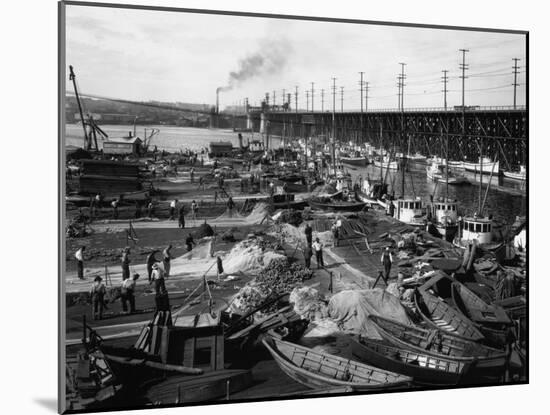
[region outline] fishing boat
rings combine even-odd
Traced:
[[[399,347],[377,340],[371,340],[354,334],[351,338],[352,356],[365,363],[371,364],[382,369],[406,375],[412,377],[414,382],[418,384],[431,385],[455,385],[459,383],[464,376],[470,369],[475,364],[475,360],[467,361],[458,361],[450,358],[438,357],[426,353]]]
[[[458,230],[458,215],[457,211],[458,205],[456,200],[454,200],[440,198],[438,201],[434,201],[431,206],[432,222],[436,230],[440,237],[448,241],[452,241],[456,235]]]
[[[481,216],[474,215],[470,217],[464,217],[461,226],[461,241],[467,243],[477,240],[481,244],[490,244],[493,238],[492,229],[493,224],[491,219]]]
[[[437,329],[445,331],[453,335],[470,340],[478,341],[484,339],[483,335],[475,325],[464,315],[441,299],[425,291],[416,289],[414,295],[415,307],[422,318],[428,325]]]
[[[393,213],[393,217],[398,220],[409,225],[422,227],[426,225],[426,216],[422,201],[420,198],[404,197],[391,202],[395,208]]]
[[[484,174],[498,174],[499,170],[499,160],[493,162],[490,158],[486,157],[481,157],[477,162],[473,162],[463,161],[463,167],[466,171],[470,171],[476,173],[482,172]]]
[[[430,180],[438,182],[444,182],[450,185],[455,185],[470,184],[470,181],[465,176],[456,174],[456,173],[447,172],[448,177],[446,174],[446,165],[435,162],[433,162],[426,168],[427,178]]]
[[[356,200],[348,201],[335,198],[331,198],[317,197],[308,200],[307,203],[314,209],[329,211],[333,211],[337,212],[344,211],[356,212],[361,211],[368,205],[364,202]]]
[[[407,159],[409,163],[422,164],[426,164],[427,162],[427,157],[419,153],[414,153],[416,154],[409,154],[405,156]]]
[[[373,161],[374,166],[386,169],[393,170],[398,170],[399,168],[399,164],[397,160],[390,160],[389,156],[387,156],[381,157],[376,157]]]
[[[340,156],[340,160],[341,162],[349,165],[360,166],[365,166],[367,163],[367,158],[357,151],[353,151],[351,154],[347,154],[343,155]]]
[[[294,380],[311,389],[318,389],[340,387],[350,387],[355,391],[370,391],[391,389],[407,387],[412,382],[412,378],[341,357],[318,351],[271,337],[265,337],[262,342],[272,356],[282,371]]]
[[[526,180],[526,174],[527,174],[525,165],[521,165],[520,168],[519,172],[517,171],[503,171],[503,173],[504,177],[516,180],[520,180],[522,181]]]
[[[489,347],[476,342],[448,334],[444,331],[436,329],[429,329],[417,326],[408,325],[381,316],[371,315],[368,317],[375,325],[377,331],[384,340],[399,347],[407,349],[429,354],[433,356],[445,358],[451,358],[458,362],[467,362],[476,361],[476,369],[487,370],[494,370],[498,372],[505,365],[506,354],[504,351]]]

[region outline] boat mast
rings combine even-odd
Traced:
[[[446,172],[446,199],[448,199],[448,195],[449,177],[449,143],[448,130],[447,128],[445,132],[446,144],[446,152],[445,150],[446,158],[445,162]]]
[[[482,209],[482,191],[483,177],[483,173],[482,168],[483,170],[483,164],[482,141],[480,141],[480,157],[479,161],[480,169],[479,173],[480,177],[479,195],[478,208],[478,212],[479,216],[482,216],[481,207]]]
[[[383,177],[383,164],[382,145],[382,124],[380,121],[380,180],[382,184],[384,184]]]
[[[72,65],[69,65],[70,74],[69,79],[73,84],[74,89],[80,116],[80,119],[82,124],[84,135],[84,149],[87,150],[89,149],[89,141],[86,127],[83,115],[83,112],[80,100],[76,83],[76,78],[73,69]]]

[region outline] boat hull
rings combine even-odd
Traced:
[[[430,326],[439,330],[446,331],[448,334],[474,341],[478,341],[484,339],[483,335],[468,318],[461,313],[438,298],[422,290],[416,290],[414,295],[415,305],[419,313],[425,322]]]
[[[329,211],[349,211],[354,212],[361,211],[365,208],[366,204],[365,202],[352,202],[348,203],[344,202],[340,203],[326,203],[309,200],[307,203],[313,208],[315,209]]]
[[[359,166],[365,166],[367,163],[367,159],[363,157],[341,157],[340,159],[342,163],[350,165]]]
[[[450,386],[458,384],[474,363],[473,359],[471,362],[458,361],[432,356],[426,353],[404,349],[374,341],[363,339],[358,336],[352,336],[352,354],[360,360],[383,369],[409,376],[413,378],[414,383],[425,385],[446,385]]]
[[[349,387],[356,391],[366,391],[381,390],[406,387],[412,382],[412,378],[380,369],[358,362],[325,353],[320,353],[308,348],[272,338],[263,339],[264,344],[282,371],[295,381],[311,389],[320,389]]]

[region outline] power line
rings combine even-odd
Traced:
[[[470,51],[466,49],[459,49],[460,52],[462,52],[462,62],[459,66],[459,69],[463,70],[462,71],[462,77],[461,75],[462,83],[462,108],[464,113],[465,99],[465,92],[464,94],[465,88],[465,78],[466,80],[465,72],[468,68],[470,66],[465,63],[465,53]]]
[[[343,112],[344,95],[344,87],[340,87],[341,89],[341,112]]]
[[[368,110],[368,97],[369,85],[369,81],[365,82],[365,112],[369,111]]]
[[[361,97],[360,96],[361,109],[361,113],[363,113],[363,78],[364,72],[362,71],[358,73],[360,74],[360,79],[359,83],[360,87],[360,91]]]
[[[324,112],[324,89],[321,89],[321,111]]]
[[[314,109],[314,82],[311,82],[311,110],[313,113]]]

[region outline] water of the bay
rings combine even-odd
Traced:
[[[435,183],[427,179],[424,165],[411,165],[405,176],[405,195],[410,196],[417,196],[428,202],[431,194],[435,198],[447,196],[458,200],[460,214],[472,214],[478,211],[480,198],[479,185],[479,175],[466,173],[467,178],[474,184],[463,186],[448,186],[448,194],[445,183]],[[145,134],[145,127],[149,133],[153,127],[159,129],[160,133],[152,138],[151,145],[156,145],[159,150],[163,149],[172,152],[188,148],[195,151],[208,146],[211,141],[230,141],[234,147],[238,146],[238,134],[230,130],[167,126],[157,126],[137,127],[136,134],[142,138]],[[525,192],[522,196],[495,189],[498,186],[505,189],[525,189],[525,183],[501,177],[492,177],[484,208],[484,214],[492,214],[497,221],[508,224],[512,223],[517,215],[525,215],[527,206]],[[81,146],[83,141],[82,125],[77,124],[66,124],[66,145]],[[353,178],[358,176],[376,178],[380,178],[380,169],[369,165],[365,167],[347,167]],[[395,195],[401,195],[402,172],[390,170],[386,177],[390,192],[395,191]],[[133,131],[133,126],[123,125],[102,125],[101,128],[111,137],[118,137],[127,136],[129,131]],[[481,195],[482,202],[485,197],[489,176],[484,174]],[[259,134],[243,133],[244,141],[260,138]],[[271,141],[274,147],[279,146],[279,141],[275,139]],[[98,146],[102,147],[100,139]]]

